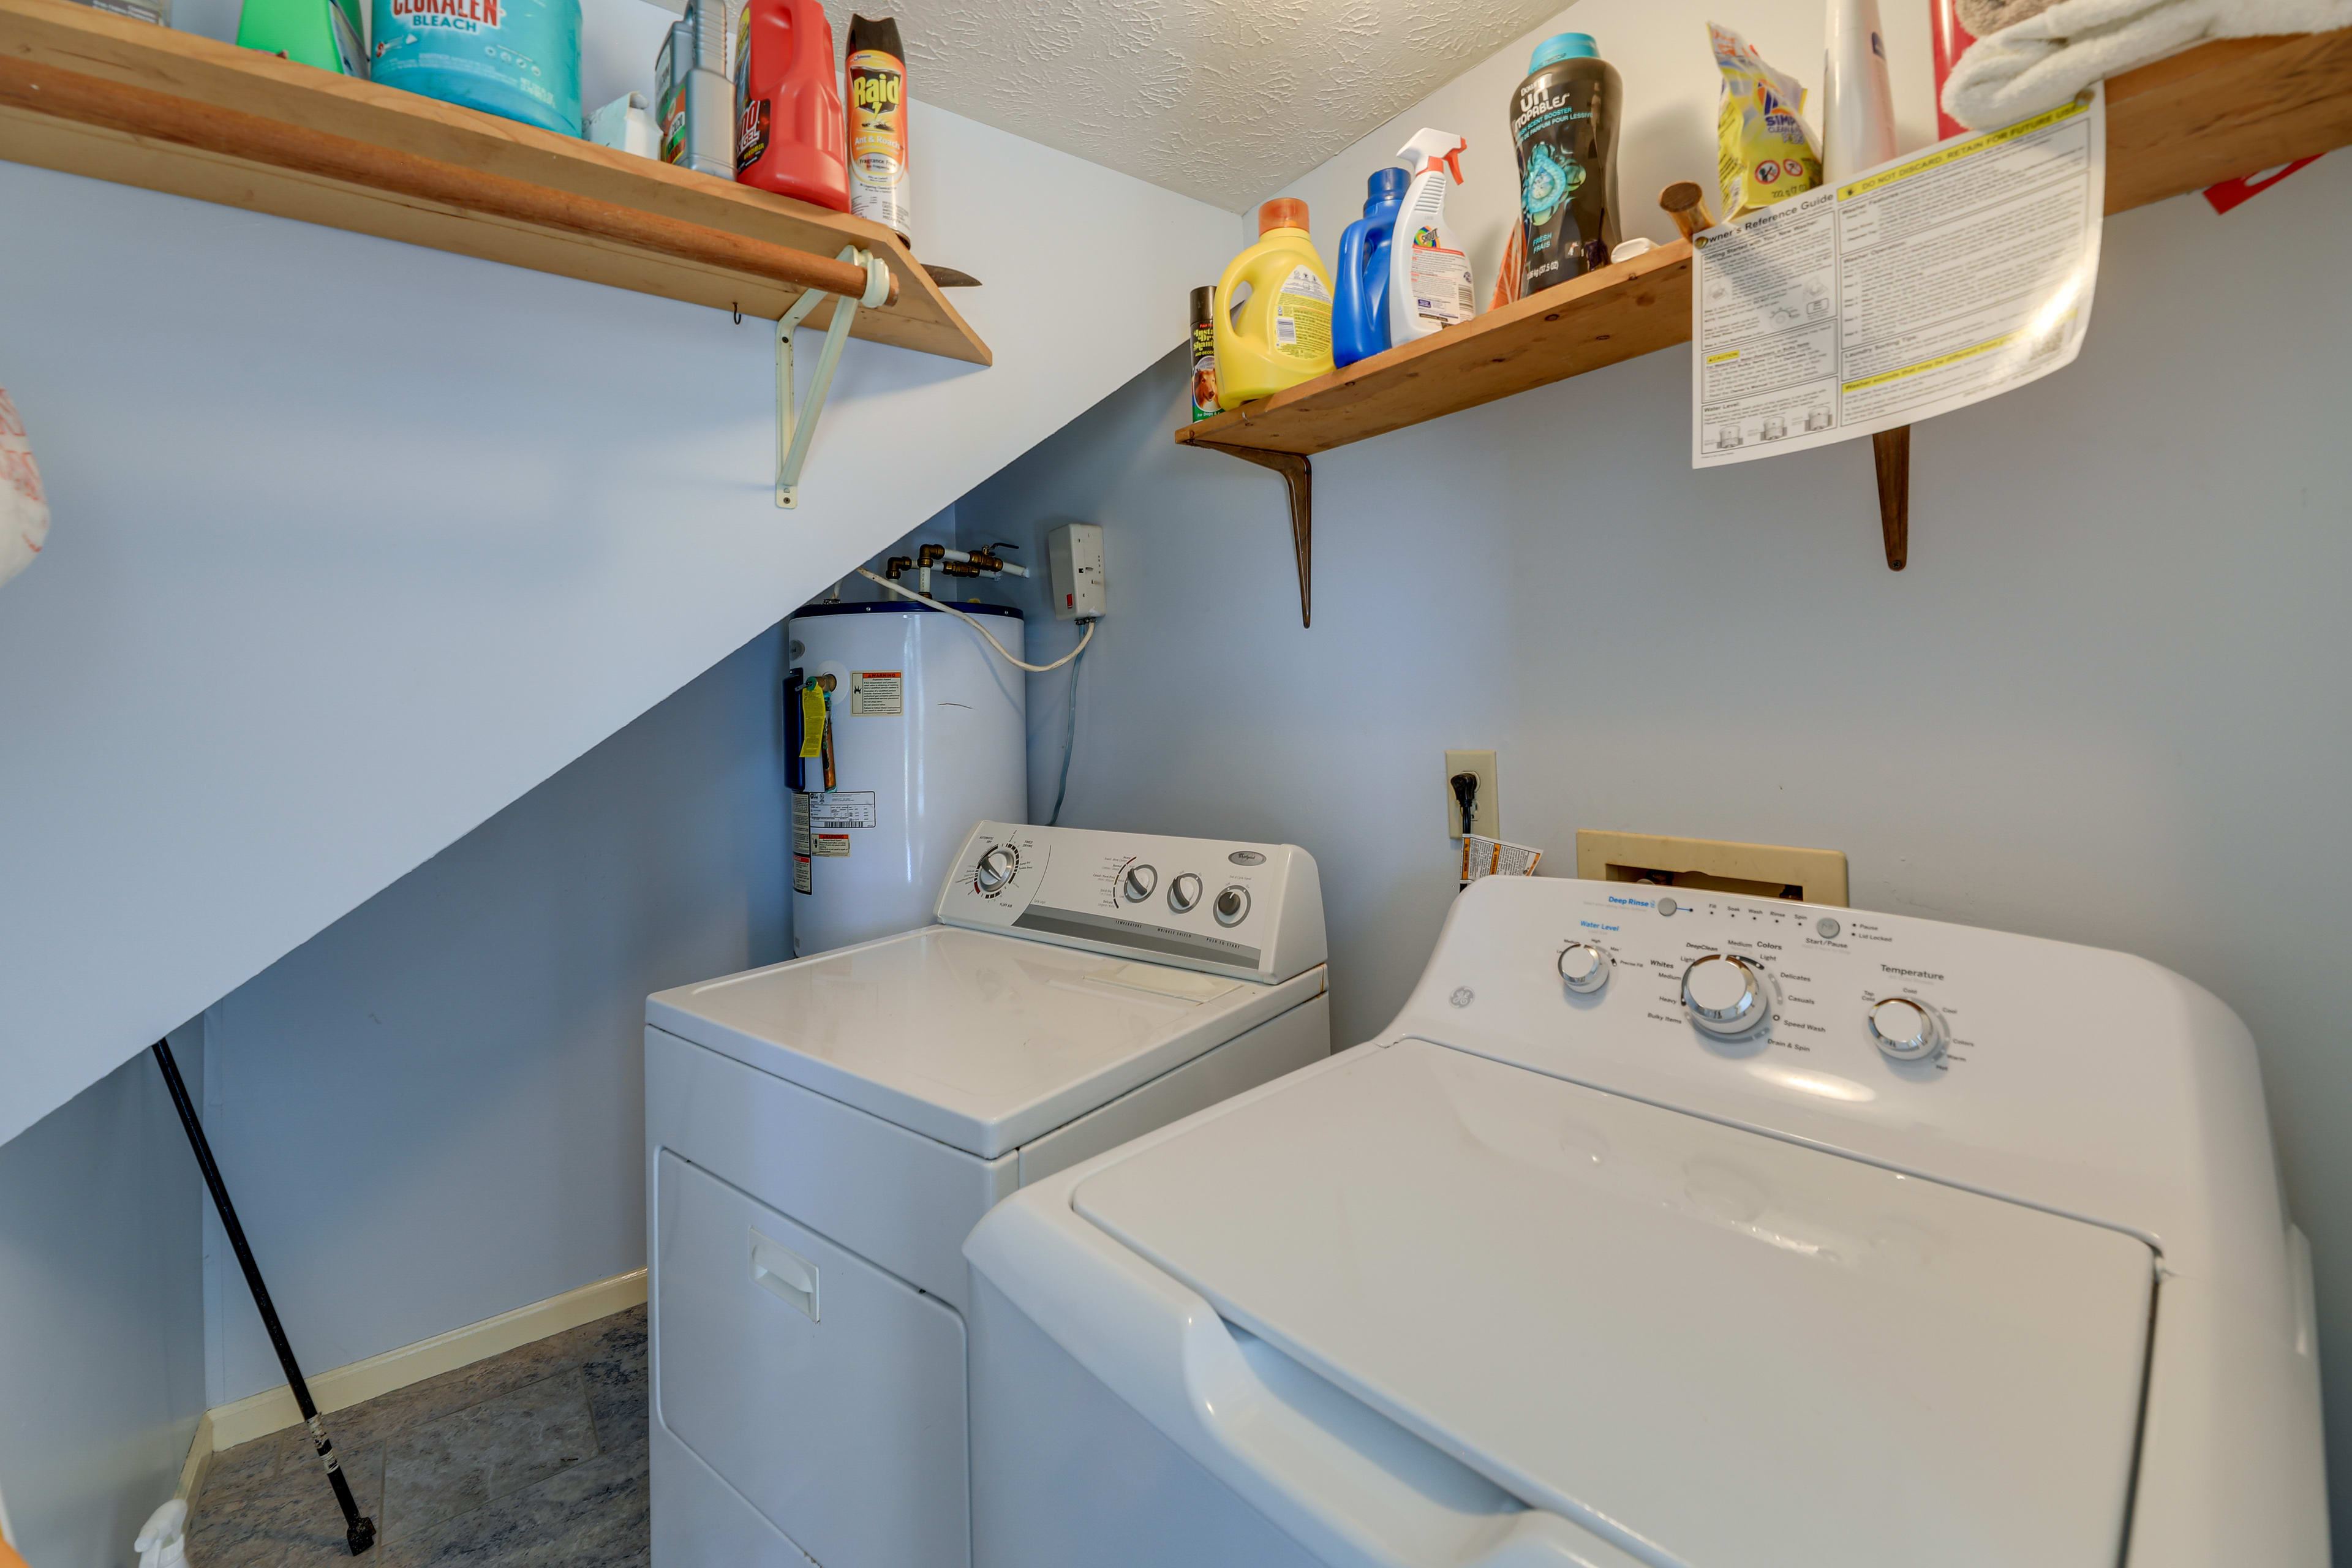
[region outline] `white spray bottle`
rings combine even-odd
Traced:
[[[1829,0],[1823,100],[1822,166],[1824,184],[1835,185],[1865,169],[1895,158],[1897,149],[1890,79],[1877,0]]]
[[[1387,316],[1391,347],[1412,342],[1471,317],[1475,308],[1471,268],[1466,254],[1444,221],[1444,209],[1449,184],[1462,183],[1457,156],[1466,149],[1466,140],[1451,133],[1423,128],[1397,153],[1412,175],[1395,225],[1390,248]]]

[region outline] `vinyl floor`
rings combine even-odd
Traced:
[[[646,1314],[640,1306],[331,1415],[327,1428],[362,1510],[377,1521],[377,1547],[358,1561],[367,1568],[425,1568],[429,1563],[495,1568],[644,1568],[650,1560]],[[347,1552],[342,1519],[304,1432],[294,1428],[219,1453],[192,1509],[187,1546],[191,1568],[275,1568],[354,1561]]]

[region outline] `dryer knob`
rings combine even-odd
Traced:
[[[1230,885],[1223,889],[1217,897],[1213,907],[1215,919],[1221,926],[1231,927],[1238,925],[1247,915],[1250,906],[1250,897],[1247,889],[1238,885]]]
[[[1695,961],[1685,968],[1681,991],[1685,1012],[1695,1025],[1706,1033],[1727,1039],[1748,1035],[1768,1019],[1772,1007],[1769,982],[1758,963],[1735,954],[1708,954]]]
[[[1121,892],[1126,902],[1138,903],[1150,899],[1157,886],[1157,869],[1147,864],[1137,863],[1129,867],[1122,879]]]
[[[1202,894],[1202,880],[1197,874],[1182,873],[1174,878],[1169,887],[1167,900],[1171,909],[1177,913],[1187,913],[1197,905]]]
[[[1597,993],[1606,985],[1613,970],[1612,961],[1605,950],[1591,942],[1577,942],[1567,946],[1558,957],[1558,970],[1568,991],[1581,994]]]
[[[1893,997],[1876,1003],[1868,1016],[1869,1031],[1881,1052],[1890,1059],[1901,1062],[1930,1060],[1942,1053],[1949,1037],[1943,1018],[1931,1005],[1910,997]]]
[[[998,845],[983,852],[977,864],[975,884],[977,889],[985,895],[999,892],[1013,880],[1019,868],[1019,853],[1012,845]]]

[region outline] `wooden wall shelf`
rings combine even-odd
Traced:
[[[1177,442],[1230,452],[1281,472],[1290,486],[1304,622],[1309,616],[1310,456],[1690,341],[1690,246],[1678,240],[1637,258],[1549,289],[1450,329],[1176,431]],[[2106,211],[2116,213],[2352,142],[2352,29],[2331,33],[2220,41],[2112,79],[2108,91]]]
[[[780,318],[809,286],[856,292],[856,272],[833,259],[851,245],[881,257],[894,276],[891,302],[856,312],[851,335],[975,363],[991,363],[991,352],[891,233],[871,223],[514,121],[59,0],[0,0],[0,158],[358,232],[751,315]],[[806,324],[829,322],[829,300]]]

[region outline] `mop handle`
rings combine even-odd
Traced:
[[[167,1040],[157,1040],[152,1050],[256,1305],[346,1521],[348,1546],[354,1557],[371,1548],[376,1529],[372,1518],[361,1514],[347,1480],[336,1460],[314,1402],[266,1286]]]

